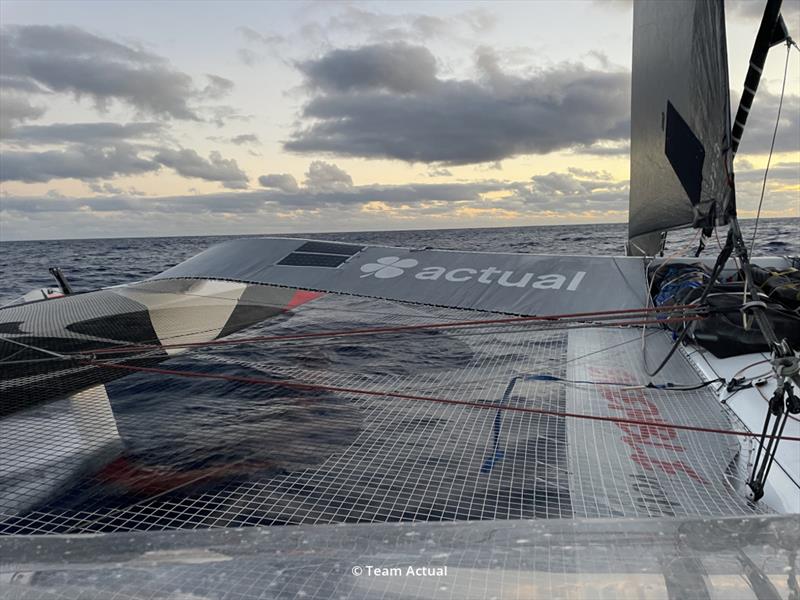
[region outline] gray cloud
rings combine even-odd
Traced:
[[[248,48],[241,48],[237,50],[237,55],[240,61],[247,66],[251,67],[257,64],[264,59],[259,54],[252,50]]]
[[[609,172],[604,170],[604,171],[589,170],[576,167],[568,167],[568,173],[577,177],[581,177],[588,178],[605,182],[613,181],[613,178]]]
[[[201,157],[196,151],[189,149],[163,149],[154,156],[154,160],[158,163],[173,169],[182,176],[198,178],[210,181],[221,182],[224,187],[235,189],[243,189],[247,187],[248,177],[238,166],[237,162],[233,159],[224,159],[219,152],[214,151],[210,153],[208,161]]]
[[[417,39],[421,40],[444,35],[449,31],[448,21],[441,18],[422,14],[411,14],[391,15],[368,10],[359,6],[350,5],[343,7],[326,22],[324,28],[328,30],[338,31],[349,35],[364,33],[375,39],[385,40],[390,39]]]
[[[19,126],[9,131],[3,141],[27,144],[84,143],[97,145],[153,137],[163,132],[163,125],[153,122],[146,122],[123,124],[108,122],[93,122],[89,123],[58,123],[47,125],[35,125]]]
[[[232,91],[234,87],[234,82],[226,78],[216,75],[210,74],[206,74],[206,78],[208,79],[208,84],[201,92],[204,97],[212,99],[218,99],[224,97]]]
[[[551,172],[545,175],[532,177],[534,191],[540,194],[557,199],[574,196],[583,196],[591,194],[598,190],[607,190],[615,192],[621,192],[627,190],[627,182],[614,182],[609,174],[605,172],[591,171],[574,168],[570,168],[567,173]]]
[[[334,165],[317,161],[310,166],[305,186],[300,186],[290,174],[263,175],[259,180],[265,190],[165,197],[157,198],[120,194],[118,189],[96,185],[97,192],[105,190],[114,196],[83,198],[42,198],[4,197],[2,204],[4,210],[24,213],[59,212],[66,210],[129,211],[139,214],[154,213],[252,214],[274,215],[276,211],[286,213],[310,211],[315,214],[325,210],[358,212],[372,203],[378,202],[412,215],[445,215],[460,208],[514,211],[525,214],[576,212],[590,210],[624,210],[627,206],[628,182],[613,181],[607,173],[574,169],[570,172],[534,176],[527,182],[488,180],[473,182],[354,186],[346,173]],[[483,197],[491,192],[491,198]]]
[[[3,151],[2,181],[44,182],[61,178],[72,178],[94,183],[94,192],[109,191],[94,181],[124,175],[132,175],[159,170],[162,165],[174,169],[179,175],[218,182],[231,189],[245,189],[249,180],[234,159],[224,159],[219,152],[211,152],[208,159],[202,158],[195,150],[157,147],[147,141],[163,137],[164,125],[154,122],[147,122],[123,124],[108,122],[17,126],[9,130],[5,142],[18,147],[45,145],[60,145],[58,149],[43,151]]]
[[[180,119],[198,119],[196,112],[190,105],[190,101],[204,97],[219,97],[229,90],[233,83],[210,74],[208,87],[200,90],[195,89],[190,76],[174,68],[165,59],[142,49],[110,40],[71,26],[26,25],[3,27],[0,31],[0,67],[8,83],[19,89],[25,87],[30,91],[37,87],[52,92],[70,93],[78,97],[89,96],[101,110],[112,100],[121,101],[143,112]]]
[[[284,145],[287,150],[298,152],[321,152],[346,156],[392,158],[412,162],[439,163],[453,165],[496,161],[522,154],[541,154],[572,147],[626,139],[629,134],[629,73],[591,70],[579,65],[564,64],[526,77],[513,76],[503,72],[490,52],[483,50],[476,57],[481,76],[477,81],[445,80],[435,76],[433,57],[425,48],[403,45],[367,46],[354,50],[335,50],[315,61],[308,61],[300,66],[314,94],[303,110],[303,117],[312,122],[307,127],[297,130]],[[383,70],[375,68],[390,56],[396,61],[392,69]]]
[[[260,191],[215,193],[199,195],[185,195],[154,198],[122,197],[58,198],[7,196],[0,198],[3,210],[30,213],[49,212],[62,212],[68,210],[79,210],[83,207],[105,212],[120,210],[139,212],[177,213],[198,211],[224,213],[251,212],[258,210],[315,210],[327,207],[359,207],[375,200],[397,206],[412,206],[430,202],[479,202],[481,193],[512,188],[512,183],[487,181],[472,183],[436,184],[415,184],[392,186],[355,186],[349,189],[330,190],[324,191],[304,188],[292,193],[276,189]]]
[[[262,187],[276,189],[290,193],[299,191],[299,186],[295,178],[291,174],[287,174],[272,174],[261,176],[258,179],[259,183]]]
[[[590,145],[578,145],[572,148],[572,151],[577,154],[582,154],[598,156],[628,156],[630,153],[630,144],[629,140],[610,142],[602,142]]]
[[[284,37],[276,34],[263,34],[247,26],[242,26],[236,29],[247,41],[254,42],[266,45],[273,45],[281,43],[284,41]]]
[[[357,36],[363,36],[368,40],[381,42],[410,41],[420,42],[437,38],[451,41],[472,43],[476,34],[484,33],[494,27],[496,19],[490,10],[480,8],[468,10],[446,18],[420,13],[389,14],[367,9],[362,5],[345,5],[336,7],[336,12],[323,22],[312,24],[305,28],[307,36],[314,40],[320,37],[339,34],[351,39]]]
[[[11,94],[4,92],[0,94],[0,101],[2,108],[0,111],[0,130],[5,138],[8,129],[14,125],[23,121],[36,119],[40,117],[45,113],[46,109],[38,106],[32,105],[28,99],[17,94]]]
[[[46,182],[57,178],[73,178],[83,180],[89,180],[124,175],[132,175],[155,171],[160,168],[159,164],[153,161],[139,156],[136,148],[126,143],[118,143],[109,148],[98,148],[85,145],[74,145],[62,150],[52,150],[40,152],[4,151],[0,167],[0,181]]]
[[[417,92],[429,89],[436,83],[436,60],[427,48],[399,42],[391,44],[365,46],[357,49],[335,49],[319,59],[299,63],[298,68],[306,77],[309,86],[325,91],[344,92],[358,90],[383,90],[401,93]]]
[[[234,107],[225,105],[217,105],[215,106],[208,106],[204,107],[198,111],[203,117],[207,121],[211,122],[220,128],[225,126],[228,121],[250,121],[254,116],[242,114]]]
[[[29,93],[42,94],[48,91],[29,79],[24,77],[9,76],[4,74],[3,73],[0,77],[0,90],[6,91],[8,90]]]
[[[258,135],[253,133],[241,134],[230,137],[218,136],[208,136],[207,139],[217,142],[231,143],[237,145],[251,145],[249,144],[258,145],[262,143]]]
[[[762,85],[756,94],[744,131],[739,151],[740,156],[750,153],[759,154],[768,154],[773,135],[780,97]],[[790,152],[800,150],[800,95],[785,94],[781,115],[781,120],[776,137],[775,152]]]
[[[271,33],[263,34],[247,26],[243,26],[236,29],[247,43],[256,46],[258,50],[248,47],[238,49],[237,54],[241,62],[246,65],[251,67],[259,63],[263,62],[267,54],[278,58],[278,48],[287,41],[283,36]]]
[[[143,197],[132,191],[120,194],[118,188],[96,187],[100,196],[69,198],[48,194],[32,197],[0,195],[0,209],[5,230],[17,238],[63,237],[66,232],[83,236],[134,235],[151,235],[156,225],[164,234],[263,233],[265,226],[270,231],[322,231],[391,228],[401,224],[415,227],[505,224],[562,218],[581,219],[612,215],[622,221],[627,208],[628,186],[627,181],[612,181],[603,171],[573,170],[569,172],[537,175],[526,181],[485,181],[439,184],[367,185],[329,191],[315,191],[303,186],[291,192],[276,188],[248,191],[162,197]],[[770,181],[764,207],[768,212],[797,210],[797,163],[777,163]],[[753,173],[740,173],[740,210],[745,211],[754,209],[760,189],[759,171],[750,169]]]
[[[88,184],[88,185],[91,190],[96,193],[101,194],[120,195],[125,193],[125,190],[107,182],[103,183],[98,183],[92,182]]]
[[[255,134],[241,134],[230,138],[231,143],[238,145],[251,144],[260,144],[260,138]]]
[[[786,182],[795,184],[800,186],[800,164],[789,162],[784,162],[780,163],[773,163],[770,167],[767,179],[768,182]],[[755,169],[746,161],[737,158],[736,163],[737,168],[736,173],[736,183],[741,184],[748,182],[755,182],[762,183],[764,176],[765,169]]]
[[[337,40],[343,40],[348,44],[358,43],[403,44],[410,42],[419,43],[438,38],[465,47],[473,47],[476,37],[494,28],[497,19],[490,10],[481,8],[468,10],[445,18],[421,13],[386,13],[369,9],[362,5],[327,3],[318,5],[315,11],[310,11],[302,17],[299,26],[293,31],[282,30],[280,34],[268,31],[262,32],[246,26],[236,29],[247,45],[237,51],[239,60],[246,65],[254,66],[269,57],[286,64],[297,64],[293,52],[299,47],[315,49],[337,47]],[[387,63],[389,69],[394,68],[393,64]],[[312,12],[316,18],[308,19]]]
[[[322,161],[313,161],[310,165],[306,177],[305,184],[307,189],[316,192],[327,192],[348,190],[353,187],[353,181],[350,175],[336,165]]]

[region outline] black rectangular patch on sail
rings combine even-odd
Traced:
[[[705,156],[704,146],[671,103],[667,101],[666,131],[665,142],[665,153],[673,169],[692,204],[696,205],[700,202],[703,176],[703,167]]]
[[[294,251],[297,252],[315,253],[326,254],[335,254],[348,256],[352,256],[363,250],[363,246],[328,242],[310,241],[305,243]]]
[[[276,264],[278,265],[289,266],[300,266],[319,267],[336,268],[345,262],[349,257],[344,255],[309,253],[303,253],[299,252],[289,254]]]

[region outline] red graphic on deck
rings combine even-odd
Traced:
[[[324,295],[325,293],[302,290],[297,290],[285,308],[285,310],[290,310],[295,308]]]
[[[622,441],[632,448],[633,452],[630,457],[633,462],[650,471],[660,471],[672,476],[681,472],[700,483],[709,483],[690,466],[681,460],[663,460],[650,457],[647,452],[648,447],[665,449],[677,453],[685,453],[685,448],[678,443],[678,432],[673,429],[654,426],[624,423],[614,423],[623,432]],[[642,419],[665,425],[670,425],[661,419],[658,407],[646,397],[643,390],[635,389],[629,390],[608,386],[601,386],[601,394],[608,403],[609,409],[622,412],[627,419]],[[590,367],[588,369],[590,377],[605,381],[614,381],[638,385],[630,374],[622,369],[610,367]]]

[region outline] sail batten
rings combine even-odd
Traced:
[[[727,58],[723,2],[719,0],[688,0],[684,2],[664,2],[645,0],[634,3],[633,57],[631,124],[631,170],[628,254],[656,254],[661,248],[662,232],[687,227],[706,227],[726,222],[733,210],[730,155],[730,114]]]

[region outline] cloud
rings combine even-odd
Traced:
[[[219,99],[229,94],[234,89],[234,82],[226,78],[216,75],[210,74],[206,74],[206,78],[208,79],[208,85],[201,91],[202,96],[211,99]]]
[[[360,36],[372,41],[388,42],[401,41],[412,41],[421,42],[434,39],[447,39],[453,42],[465,37],[474,42],[474,36],[493,29],[497,19],[489,10],[481,8],[468,10],[446,18],[420,13],[389,14],[367,9],[362,5],[341,5],[335,7],[335,12],[326,20],[306,28],[309,35],[341,35],[349,39]]]
[[[64,237],[65,232],[82,236],[151,235],[155,227],[164,234],[246,233],[353,230],[407,227],[512,225],[520,223],[624,221],[629,191],[627,181],[615,181],[605,172],[574,168],[570,171],[537,174],[525,181],[486,180],[470,182],[438,183],[417,183],[402,185],[362,185],[322,190],[300,185],[294,190],[287,176],[281,189],[278,179],[268,179],[269,188],[248,191],[157,197],[138,195],[134,190],[123,193],[116,187],[94,186],[99,195],[79,198],[56,197],[48,194],[31,197],[0,195],[0,209],[7,238]],[[775,163],[764,205],[766,214],[797,212],[797,163]],[[742,214],[751,214],[757,203],[763,172],[751,169],[737,175],[739,209]]]
[[[43,88],[34,82],[27,78],[10,76],[3,74],[0,77],[0,90],[4,91],[13,91],[29,93],[42,94],[47,93],[47,90]]]
[[[0,165],[0,181],[19,181],[31,183],[39,183],[61,178],[73,178],[85,181],[122,175],[135,175],[159,170],[159,163],[139,156],[137,149],[129,144],[118,143],[109,148],[98,148],[86,145],[74,145],[62,150],[51,150],[40,152],[4,151]]]
[[[240,134],[232,137],[216,136],[208,136],[207,139],[212,141],[219,142],[229,143],[241,146],[244,145],[256,144],[257,145],[262,143],[258,135],[253,133],[248,134]]]
[[[531,177],[534,184],[533,188],[536,192],[557,198],[567,196],[580,196],[594,193],[598,189],[621,191],[627,189],[627,182],[619,182],[615,183],[607,172],[588,171],[576,168],[570,168],[567,173],[550,172],[549,174]]]
[[[333,50],[321,58],[299,65],[313,94],[301,113],[310,124],[296,130],[284,146],[288,151],[374,158],[391,158],[405,161],[455,165],[496,161],[523,154],[541,154],[574,147],[625,140],[629,134],[629,99],[630,77],[628,73],[591,70],[577,64],[564,64],[524,77],[504,73],[491,53],[483,48],[475,58],[481,76],[476,80],[439,79],[435,71],[435,60],[427,49],[403,44],[365,46],[354,50]],[[393,67],[380,70],[388,56],[393,58]]]
[[[348,35],[359,34],[366,34],[373,39],[385,40],[390,39],[415,39],[422,40],[443,35],[449,31],[449,23],[444,19],[430,15],[418,14],[408,14],[392,15],[368,10],[362,7],[350,5],[343,7],[328,19],[324,26],[325,30],[340,32]]]
[[[763,204],[763,214],[791,214],[797,216],[800,206],[798,202],[798,189],[800,189],[800,164],[796,162],[773,162],[769,170]],[[737,210],[740,215],[754,215],[761,195],[764,176],[764,168],[753,168],[737,156],[736,165]]]
[[[291,193],[296,192],[300,189],[296,179],[290,174],[282,173],[284,174],[272,174],[261,176],[258,179],[260,185],[265,188],[277,189],[282,191]]]
[[[506,182],[488,182],[445,184],[415,184],[391,186],[354,186],[350,188],[321,190],[305,187],[299,188],[298,192],[289,192],[278,189],[258,191],[217,193],[198,195],[186,195],[162,197],[121,197],[59,198],[8,196],[2,197],[2,210],[30,213],[58,212],[88,208],[92,210],[169,213],[198,212],[210,212],[223,213],[252,212],[263,209],[269,210],[271,215],[276,210],[317,210],[329,207],[352,207],[359,208],[376,201],[395,206],[416,206],[430,202],[480,202],[482,193],[506,189],[513,185]]]
[[[760,21],[763,16],[766,2],[758,2],[751,0],[729,0],[726,3],[726,10],[730,16],[741,18],[745,20],[755,20]],[[781,8],[781,13],[789,29],[790,36],[793,32],[792,25],[800,19],[800,5],[795,1],[787,1],[782,3]]]
[[[299,63],[298,68],[305,76],[309,86],[328,92],[344,92],[362,90],[382,90],[403,93],[423,91],[432,87],[436,82],[436,60],[427,48],[399,42],[391,44],[365,46],[355,49],[335,49],[319,59]]]
[[[584,154],[598,156],[629,156],[630,152],[630,143],[627,139],[614,142],[601,142],[589,145],[577,145],[572,148],[572,152],[576,154]]]
[[[155,122],[144,122],[124,124],[109,122],[91,122],[89,123],[56,123],[48,125],[32,125],[15,127],[6,134],[4,141],[22,144],[42,144],[79,143],[99,145],[123,141],[154,137],[163,132],[163,125]]]
[[[744,131],[738,153],[742,155],[749,154],[765,154],[769,152],[775,125],[780,97],[762,85],[759,89],[753,102]],[[785,94],[781,115],[781,120],[776,137],[775,152],[795,152],[800,151],[800,95]],[[731,111],[735,115],[737,103]]]
[[[125,193],[125,190],[107,182],[103,183],[93,183],[88,184],[90,190],[96,193],[101,194],[120,195]]]
[[[282,43],[284,40],[283,36],[272,34],[263,34],[247,26],[242,26],[236,29],[244,38],[246,41],[259,43],[267,46]]]
[[[5,142],[16,146],[61,145],[58,149],[42,151],[4,151],[0,174],[3,181],[43,182],[63,178],[72,178],[90,182],[97,180],[156,171],[165,165],[183,176],[218,182],[231,189],[246,189],[249,179],[234,159],[224,159],[219,152],[211,152],[208,159],[201,157],[194,149],[155,147],[141,141],[161,137],[165,126],[156,122],[146,122],[123,124],[107,122],[19,126],[11,129]],[[102,192],[103,187],[94,187],[93,191]]]
[[[219,152],[211,152],[208,159],[203,158],[195,150],[154,146],[146,141],[160,138],[164,132],[164,125],[156,122],[145,122],[124,124],[109,122],[81,123],[19,126],[10,129],[4,142],[17,147],[58,145],[60,148],[43,151],[26,151],[4,150],[0,168],[0,176],[3,181],[16,181],[39,183],[54,179],[71,178],[97,184],[95,180],[153,172],[165,165],[183,176],[218,182],[231,189],[247,189],[248,178],[234,159],[224,159]],[[93,190],[102,193],[102,186]]]
[[[196,89],[190,76],[176,69],[165,59],[143,49],[95,35],[73,26],[24,25],[3,27],[0,31],[0,67],[5,77],[4,81],[19,89],[26,88],[31,91],[37,88],[52,92],[71,93],[77,98],[90,97],[101,111],[112,101],[122,102],[142,112],[165,117],[195,120],[199,118],[189,102],[200,98],[224,95],[233,86],[230,81],[214,75],[208,75],[209,83],[204,89]]]
[[[327,192],[348,190],[353,187],[353,181],[350,175],[336,165],[322,161],[313,161],[310,165],[306,177],[305,184],[307,189],[316,192]]]
[[[286,40],[283,36],[269,33],[263,34],[247,26],[237,27],[237,31],[249,45],[254,45],[260,50],[264,50],[267,55],[277,57],[278,53],[278,49]],[[240,61],[247,66],[253,66],[264,61],[266,55],[250,47],[237,49],[237,55]]]
[[[548,191],[532,179],[527,181],[507,181],[487,180],[472,182],[353,186],[347,189],[317,192],[301,185],[295,192],[272,189],[163,197],[137,197],[133,194],[68,198],[0,196],[0,207],[6,238],[27,239],[78,235],[83,237],[151,235],[154,229],[169,235],[259,233],[369,230],[405,227],[460,227],[555,222],[565,219],[576,221],[624,220],[627,206],[627,182],[608,182],[607,187],[561,195]]]
[[[211,151],[208,161],[201,157],[196,151],[189,149],[163,149],[154,156],[154,161],[160,164],[171,168],[184,177],[191,177],[203,179],[209,181],[221,182],[224,187],[234,189],[243,189],[247,187],[248,177],[238,166],[237,162],[233,159],[224,159],[219,152]]]
[[[19,95],[4,92],[0,94],[0,103],[3,107],[0,111],[0,130],[5,138],[6,131],[16,124],[24,121],[37,119],[43,115],[47,110],[43,107],[35,106],[30,103],[28,99]]]
[[[254,116],[242,114],[234,107],[225,105],[217,105],[215,106],[207,106],[198,110],[205,120],[210,122],[220,128],[224,127],[228,121],[240,121],[245,122],[251,120]]]
[[[255,134],[241,134],[230,138],[230,142],[237,145],[252,144],[260,144],[260,138]]]
[[[410,43],[419,44],[434,40],[446,40],[447,44],[470,48],[474,46],[475,39],[493,29],[497,20],[490,10],[482,8],[472,9],[443,17],[420,13],[386,13],[368,8],[364,4],[358,5],[328,2],[318,4],[311,10],[304,12],[297,27],[292,30],[282,29],[280,34],[269,31],[262,32],[246,26],[236,29],[247,45],[237,51],[240,62],[252,67],[270,57],[284,64],[297,65],[296,49],[301,48],[314,52],[344,45]]]
[[[565,173],[555,172],[534,176],[527,182],[491,180],[447,183],[418,183],[402,185],[353,185],[350,176],[333,164],[316,161],[309,167],[305,183],[301,187],[290,174],[273,174],[260,177],[258,182],[266,189],[262,190],[162,197],[137,197],[118,193],[118,189],[98,184],[91,189],[99,192],[105,190],[113,196],[83,198],[3,197],[3,210],[23,213],[62,212],[66,210],[127,211],[138,214],[151,213],[200,213],[249,214],[258,212],[266,218],[275,214],[312,213],[322,218],[329,213],[342,218],[342,211],[368,211],[377,204],[387,211],[400,211],[406,216],[447,215],[460,210],[475,211],[512,211],[521,214],[572,212],[588,210],[624,210],[627,206],[628,181],[613,181],[607,173],[577,169]]]
[[[767,178],[767,182],[777,182],[793,184],[800,188],[800,165],[796,162],[780,162],[771,164]],[[744,160],[740,160],[737,156],[736,163],[736,183],[741,184],[748,182],[755,182],[762,183],[765,171],[763,168],[753,168],[751,164]]]

